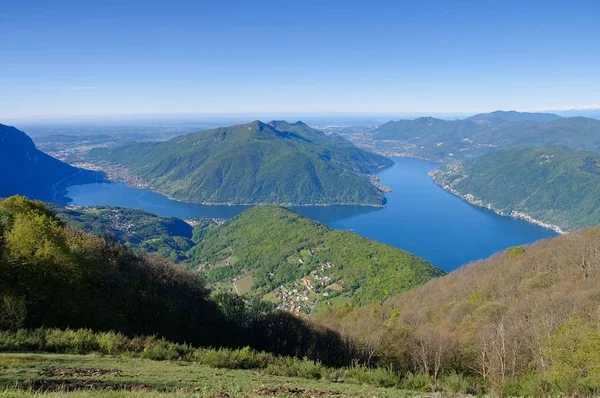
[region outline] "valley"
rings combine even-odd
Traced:
[[[0,15],[0,398],[600,398],[600,43],[600,1],[298,1],[130,1],[3,1]]]

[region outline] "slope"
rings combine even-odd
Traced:
[[[600,356],[600,336],[598,307],[600,275],[600,227],[572,233],[524,247],[513,247],[486,260],[475,262],[405,293],[392,297],[384,303],[353,310],[341,308],[323,313],[318,319],[324,324],[335,328],[355,342],[355,349],[365,357],[388,363],[404,364],[408,369],[432,375],[459,373],[475,377],[505,396],[542,396],[554,394],[596,396],[600,390]]]
[[[380,205],[384,203],[384,195],[372,182],[368,175],[393,163],[389,159],[361,150],[342,138],[328,136],[301,123],[273,122],[266,124],[256,121],[248,124],[210,130],[179,137],[163,143],[135,143],[115,148],[91,150],[89,154],[90,159],[108,161],[122,165],[149,183],[153,189],[182,201],[201,203],[231,203],[240,204],[263,203],[294,204],[357,204]]]
[[[202,270],[205,280],[210,283],[234,280],[251,275],[251,293],[260,297],[270,298],[283,308],[299,312],[311,313],[316,305],[324,306],[337,304],[340,300],[357,305],[364,305],[421,284],[444,273],[423,259],[406,252],[368,239],[346,231],[334,231],[324,225],[306,218],[286,209],[277,207],[254,207],[209,233],[190,252],[191,262]]]
[[[66,187],[70,185],[101,181],[105,178],[102,173],[72,167],[36,149],[32,140],[23,132],[13,127],[0,124],[0,167],[3,171],[2,178],[0,182],[0,197],[6,197],[17,194],[26,195],[31,198],[63,203],[68,200],[64,197]]]
[[[186,258],[184,253],[193,246],[193,227],[184,221],[174,217],[163,217],[140,210],[115,207],[100,206],[96,207],[73,207],[49,206],[60,220],[64,221],[69,226],[99,236],[113,235],[116,240],[130,247],[142,249],[149,252],[156,252],[175,261],[182,261]],[[208,220],[200,220],[198,225],[206,227],[217,225]]]
[[[600,154],[592,152],[578,151],[562,147],[516,149],[490,154],[446,166],[432,172],[433,180],[441,186],[475,203],[488,205],[504,214],[523,213],[543,222],[559,226],[562,230],[573,230],[600,224]]]

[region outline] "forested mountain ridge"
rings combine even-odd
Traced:
[[[466,158],[500,150],[524,146],[539,146],[564,145],[574,149],[600,152],[600,120],[581,117],[561,117],[555,114],[510,112],[497,111],[486,114],[479,114],[462,120],[444,120],[428,117],[411,120],[390,121],[378,127],[371,136],[376,148],[381,151],[388,150],[406,156],[415,156],[437,161],[447,161]]]
[[[55,213],[57,217],[71,227],[80,230],[99,236],[113,235],[116,241],[135,249],[140,249],[150,252],[156,252],[172,260],[180,262],[186,259],[186,252],[194,246],[194,239],[207,230],[218,226],[210,219],[195,220],[194,227],[185,221],[178,218],[158,216],[141,210],[106,206],[85,207],[73,206],[63,207],[50,204],[49,208]]]
[[[460,374],[478,379],[491,386],[502,396],[546,396],[556,394],[594,396],[600,391],[600,315],[598,311],[600,274],[600,226],[521,247],[513,247],[486,260],[478,261],[380,303],[357,309],[340,308],[322,313],[317,317],[322,323],[339,331],[356,344],[364,357],[382,363],[394,363],[416,372],[428,374],[433,379],[442,374]]]
[[[488,124],[493,123],[516,122],[521,122],[525,121],[534,122],[550,122],[554,120],[561,119],[562,117],[556,114],[550,113],[536,113],[528,112],[506,111],[495,111],[493,112],[476,114],[468,118],[469,119],[478,122],[482,122]]]
[[[525,148],[498,152],[447,165],[430,173],[435,183],[476,204],[485,205],[507,215],[526,215],[545,223],[555,225],[566,231],[570,231],[600,224],[600,154],[595,152],[578,151],[563,147],[548,147],[546,148]]]
[[[104,181],[104,174],[97,172],[73,167],[38,150],[31,139],[23,132],[13,127],[0,124],[0,167],[3,171],[0,183],[0,198],[18,194],[25,195],[31,198],[63,203],[68,202],[64,196],[66,187],[70,185]]]
[[[232,279],[237,292],[268,299],[278,304],[281,308],[309,314],[317,307],[317,311],[327,307],[348,303],[359,306],[384,299],[395,293],[409,289],[445,273],[425,260],[407,252],[367,239],[346,231],[335,231],[322,224],[301,216],[289,210],[273,206],[257,206],[243,213],[219,227],[209,231],[189,253],[189,263],[199,267],[206,281],[213,284],[220,282],[230,289]]]
[[[292,123],[274,121],[267,124],[257,121],[247,124],[198,132],[159,143],[134,143],[114,148],[93,149],[87,156],[94,161],[103,160],[122,165],[149,183],[152,188],[179,200],[198,203],[225,203],[246,204],[265,203],[288,204],[357,204],[382,205],[385,200],[382,190],[374,183],[369,175],[394,163],[387,158],[362,150],[340,137],[327,135],[309,127],[302,122]]]

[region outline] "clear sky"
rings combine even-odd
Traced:
[[[536,110],[600,104],[600,0],[581,1],[489,0],[465,1],[336,1],[332,0],[154,1],[60,1],[3,0],[0,12],[0,118],[30,118],[52,116],[122,114],[272,113],[361,113],[365,114],[464,113],[499,109]]]

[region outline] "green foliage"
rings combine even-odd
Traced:
[[[565,230],[573,230],[600,224],[600,154],[574,150],[563,147],[517,149],[490,154],[447,166],[434,172],[434,181],[440,185],[450,187],[461,195],[471,194],[477,199],[507,214],[514,212],[524,213],[538,220],[558,226]]]
[[[441,376],[439,383],[443,390],[456,394],[457,393],[468,393],[471,386],[473,385],[472,380],[468,380],[463,374],[453,372],[447,375]]]
[[[94,149],[87,155],[92,159],[107,160],[124,166],[143,179],[149,182],[152,188],[179,200],[198,203],[227,203],[244,204],[267,203],[290,204],[329,204],[336,203],[381,205],[384,201],[383,193],[371,183],[367,175],[393,163],[389,159],[362,150],[340,137],[330,137],[301,123],[272,122],[268,124],[256,121],[248,124],[210,130],[175,138],[164,143],[134,143],[115,148]]]
[[[248,345],[266,351],[299,357],[305,356],[328,363],[347,360],[347,350],[338,335],[328,330],[314,328],[303,320],[284,313],[274,312],[274,304],[217,293],[212,300],[199,275],[156,255],[136,253],[113,241],[68,228],[42,204],[18,196],[0,202],[0,211],[9,212],[11,221],[2,235],[0,265],[0,328],[10,329],[42,327],[78,328],[43,336],[50,346],[61,352],[81,353],[97,349],[109,353],[123,349],[122,337],[109,331],[119,331],[127,335],[156,335],[173,341],[193,343],[197,346],[219,346],[242,347]],[[145,357],[156,359],[169,359],[173,357],[172,347],[160,340],[144,342],[137,339],[130,344],[138,344]],[[109,333],[92,336],[92,331]]]
[[[520,256],[525,253],[525,248],[521,246],[513,246],[515,247],[510,247],[505,250],[506,254],[511,258],[515,258]]]
[[[436,384],[435,379],[431,376],[426,374],[420,373],[414,373],[408,372],[401,381],[401,386],[407,389],[425,392],[432,392],[434,389]]]
[[[549,396],[553,396],[548,393],[554,392],[556,396],[561,395],[559,391],[552,391],[552,388],[543,380],[543,376],[532,372],[528,372],[519,377],[507,379],[501,386],[502,395],[508,397],[526,397]]]
[[[347,369],[344,376],[346,380],[356,383],[374,385],[380,387],[397,387],[400,383],[400,377],[390,368],[369,368],[363,365],[356,365]]]
[[[83,354],[91,352],[99,348],[96,338],[97,337],[91,329],[77,329],[79,330],[68,329],[64,330],[52,329],[46,333],[44,341],[47,347],[51,347],[53,351],[57,352],[79,354]]]
[[[7,294],[0,297],[0,329],[8,329],[12,330],[21,327],[25,322],[27,315],[26,301],[25,301],[24,297],[14,296]]]
[[[193,357],[194,361],[216,368],[239,369],[264,369],[271,363],[275,361],[274,357],[268,354],[254,351],[248,347],[235,350],[223,348],[217,350],[199,349],[193,352]]]
[[[57,217],[71,227],[99,236],[113,235],[117,241],[133,248],[139,248],[149,252],[156,252],[175,261],[183,261],[186,257],[185,252],[189,250],[194,244],[192,240],[193,230],[197,230],[196,234],[200,234],[203,229],[217,225],[209,220],[205,220],[194,229],[183,220],[173,217],[162,217],[141,210],[102,206],[94,207],[72,207],[50,206]]]
[[[563,324],[552,336],[546,346],[547,355],[552,359],[552,368],[548,379],[563,392],[568,393],[583,391],[592,394],[600,394],[600,333],[597,329],[593,329],[589,323],[579,318],[572,318]]]
[[[0,202],[0,209],[10,212],[12,223],[3,235],[2,245],[4,249],[0,263],[8,264],[0,276],[0,322],[6,327],[68,326],[77,327],[88,327],[98,330],[114,329],[132,333],[159,333],[175,340],[184,339],[204,339],[213,327],[218,328],[221,316],[207,297],[207,292],[197,275],[175,266],[157,257],[137,255],[120,245],[67,228],[40,202],[34,202],[22,197],[12,197]],[[193,338],[189,332],[185,334],[183,325],[197,329]]]
[[[123,352],[127,349],[128,340],[123,334],[112,331],[102,332],[97,333],[96,337],[96,341],[98,349],[101,352],[109,354],[115,354]]]
[[[280,376],[291,377],[298,377],[310,379],[321,379],[325,369],[322,364],[312,361],[306,359],[302,360],[290,357],[282,357],[273,363],[268,365],[264,373]]]
[[[207,282],[214,282],[253,271],[254,289],[260,289],[264,293],[272,290],[283,284],[297,280],[328,263],[333,265],[326,271],[333,281],[337,281],[345,286],[355,305],[364,305],[376,300],[382,300],[394,294],[424,283],[433,277],[440,276],[443,272],[426,261],[409,253],[359,236],[350,232],[334,231],[325,226],[283,208],[275,207],[255,207],[208,233],[200,243],[190,251],[190,263],[195,264],[211,264],[202,273]],[[301,256],[303,264],[299,262]]]

